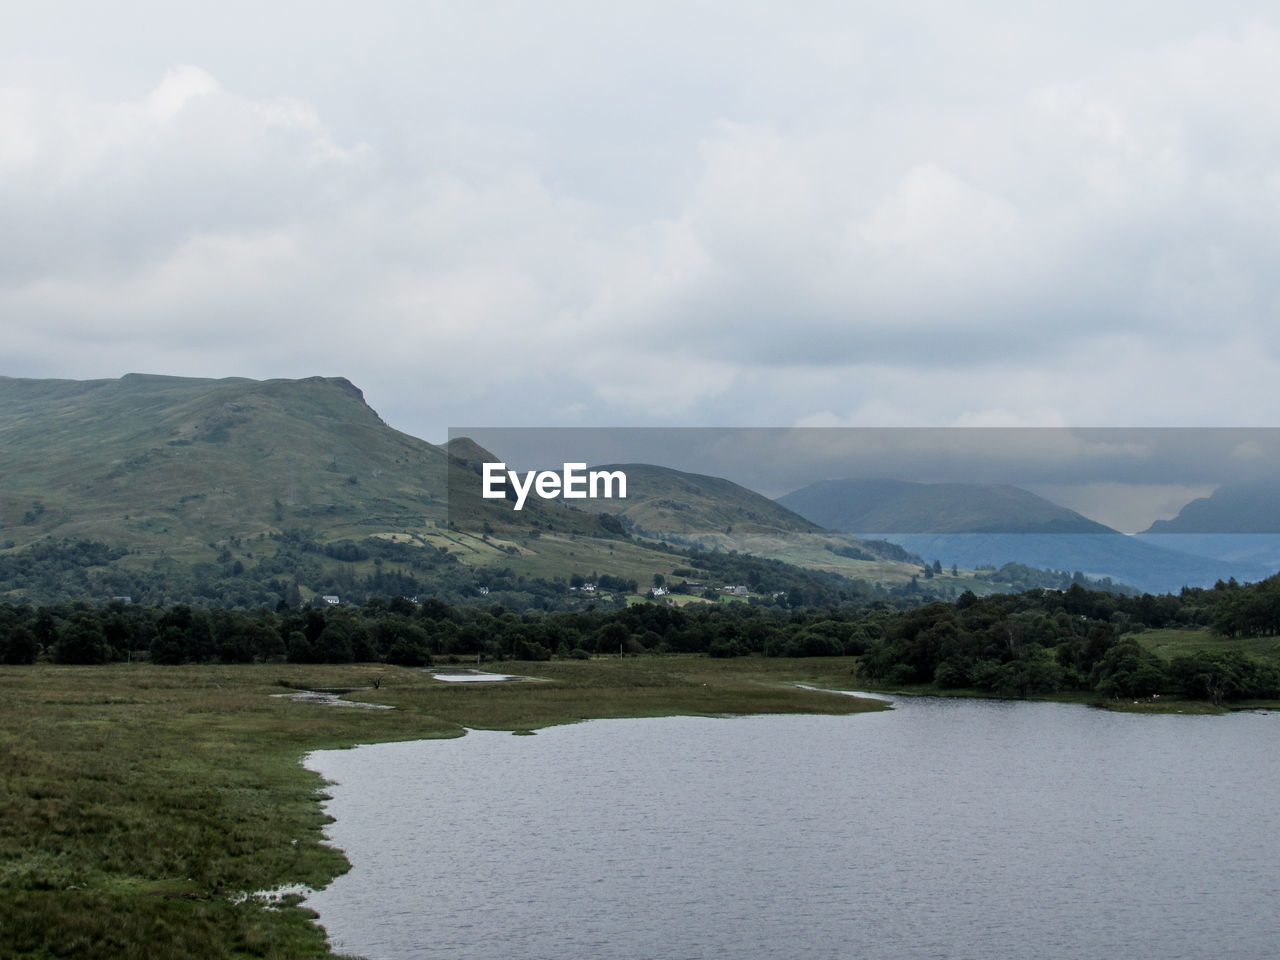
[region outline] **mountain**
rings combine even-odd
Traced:
[[[1176,517],[1170,520],[1155,521],[1145,534],[1204,534],[1208,535],[1237,534],[1247,535],[1280,534],[1280,493],[1274,483],[1259,484],[1230,484],[1220,487],[1209,497],[1195,499],[1184,506]]]
[[[956,563],[965,567],[1000,566],[1010,561],[1038,568],[1082,573],[1095,580],[1107,579],[1155,594],[1179,591],[1184,586],[1212,586],[1216,581],[1234,578],[1255,583],[1269,575],[1269,568],[1253,562],[1231,562],[1171,549],[1141,538],[1121,535],[1079,534],[910,534],[885,537],[926,558],[940,558],[944,564]]]
[[[778,503],[827,528],[859,533],[928,534],[979,533],[1079,533],[1112,534],[1117,532],[1016,486],[955,483],[924,483],[887,479],[824,480],[778,498]]]
[[[1280,569],[1280,494],[1273,483],[1260,484],[1231,484],[1220,487],[1211,496],[1190,501],[1173,519],[1156,522],[1139,537],[1146,542],[1163,547],[1211,557],[1238,565],[1252,565],[1270,573]]]
[[[821,527],[774,501],[728,480],[653,465],[632,463],[608,465],[596,469],[623,471],[627,477],[628,491],[625,501],[619,501],[616,512],[636,533],[654,537],[708,533],[747,534],[770,533],[824,533]]]
[[[196,552],[226,538],[246,539],[306,525],[324,540],[374,536],[427,536],[445,527],[451,515],[483,514],[478,484],[465,479],[474,465],[441,448],[388,427],[365,402],[361,391],[344,378],[257,381],[241,379],[210,380],[130,374],[116,381],[37,381],[0,378],[0,522],[4,538],[22,544],[47,536],[129,542],[136,546]],[[589,534],[606,534],[594,517],[554,514],[562,527]],[[532,503],[529,516],[541,520],[546,504]],[[496,523],[509,522],[505,514],[491,510]]]
[[[144,602],[184,602],[246,607],[306,601],[325,595],[346,599],[425,594],[451,601],[485,598],[517,609],[566,603],[568,581],[608,583],[611,595],[642,591],[658,577],[746,585],[765,595],[802,585],[813,603],[890,589],[945,596],[1010,589],[1014,582],[966,571],[924,577],[919,558],[899,547],[860,541],[724,479],[642,464],[611,465],[629,476],[626,500],[566,501],[529,496],[519,511],[511,500],[482,498],[484,465],[503,458],[464,437],[436,446],[390,428],[368,405],[359,389],[343,377],[296,380],[198,379],[132,374],[116,380],[73,381],[0,378],[0,600],[73,601],[128,597]],[[1083,519],[1011,489],[993,489],[987,512],[1051,528],[1080,526]],[[936,498],[929,509],[959,517],[956,499]],[[969,567],[958,555],[942,553],[943,559]]]
[[[518,606],[564,597],[563,583],[576,575],[644,589],[656,576],[692,568],[688,548],[750,553],[892,584],[910,580],[912,565],[858,552],[847,536],[827,534],[763,497],[723,480],[628,464],[634,500],[598,502],[593,510],[531,496],[518,512],[509,500],[482,498],[482,464],[502,459],[463,437],[440,447],[392,429],[368,406],[360,390],[342,377],[295,380],[199,379],[132,374],[116,380],[73,381],[0,378],[0,599],[71,600],[126,596],[149,602],[194,602],[244,606],[328,595],[347,597],[428,593],[452,600],[491,594]],[[686,541],[628,536],[626,526],[656,524],[674,535],[669,518],[679,518]],[[816,576],[793,566],[769,572],[785,586]],[[790,536],[817,538],[798,552]]]
[[[1252,560],[1229,561],[1168,548],[1148,538],[1129,537],[1020,488],[1000,485],[952,484],[925,484],[894,480],[848,480],[820,482],[780,498],[779,502],[815,522],[860,536],[881,535],[928,560],[965,567],[1001,566],[1009,561],[1039,568],[1082,573],[1094,579],[1106,578],[1154,593],[1177,591],[1183,586],[1208,586],[1221,579],[1261,580],[1275,571]]]
[[[582,553],[588,562],[622,544],[620,534],[597,516],[539,500],[518,514],[480,496],[479,467],[459,445],[450,451],[392,429],[366,404],[360,390],[342,377],[295,380],[200,379],[131,374],[117,380],[73,381],[0,378],[0,569],[11,596],[36,596],[70,598],[128,595],[155,600],[202,598],[242,604],[267,601],[282,588],[298,594],[360,592],[367,580],[387,592],[413,592],[414,583],[439,582],[464,595],[487,577],[473,571],[521,561],[528,576],[566,574],[570,554]],[[620,549],[619,565],[631,573],[669,569],[680,561],[667,554]],[[508,540],[535,531],[542,536],[546,563]]]
[[[439,449],[388,428],[364,402],[361,392],[343,378],[315,378],[299,381],[204,380],[131,374],[115,381],[37,381],[0,378],[0,514],[4,537],[26,543],[43,536],[125,540],[138,544],[195,549],[211,540],[252,537],[292,521],[316,520],[332,533],[364,532],[384,517],[397,527],[410,518],[442,513],[446,457]]]

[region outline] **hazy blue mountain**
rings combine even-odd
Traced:
[[[1196,499],[1185,505],[1176,517],[1155,523],[1141,535],[1144,541],[1166,548],[1211,557],[1236,564],[1251,564],[1263,567],[1273,574],[1280,566],[1280,491],[1274,483],[1224,485],[1208,497]]]
[[[1002,485],[928,484],[894,480],[822,481],[780,498],[779,502],[815,523],[863,537],[878,536],[901,545],[927,560],[960,567],[999,566],[1011,561],[1039,568],[1083,573],[1091,578],[1108,578],[1152,592],[1178,591],[1182,586],[1208,586],[1220,579],[1260,580],[1276,571],[1263,557],[1245,555],[1230,560],[1166,547],[1153,537],[1129,537],[1020,488]]]
[[[1280,490],[1274,482],[1253,484],[1231,484],[1220,487],[1211,496],[1190,501],[1172,520],[1157,521],[1144,533],[1165,535],[1178,534],[1202,534],[1206,535],[1245,534],[1249,535],[1280,534]]]
[[[924,483],[887,479],[824,480],[780,497],[777,502],[828,529],[869,533],[922,534],[966,533],[1029,533],[1116,534],[1112,529],[1016,486],[955,483]]]

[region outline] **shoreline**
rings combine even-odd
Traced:
[[[873,696],[964,696],[964,692],[876,688],[857,678],[851,658],[786,659],[665,657],[503,663],[508,671],[538,675],[544,682],[452,683],[436,681],[427,670],[380,665],[306,665],[284,664],[173,666],[130,664],[78,667],[43,664],[0,668],[0,773],[10,787],[0,820],[0,887],[10,904],[11,921],[0,933],[0,955],[57,952],[107,960],[178,954],[195,960],[257,950],[298,957],[333,957],[307,909],[291,902],[276,910],[255,902],[231,902],[238,892],[275,890],[297,884],[323,887],[350,867],[346,856],[325,842],[324,780],[301,765],[306,753],[361,744],[460,737],[468,728],[522,733],[587,719],[770,714],[845,714],[885,709],[888,705],[837,691],[864,691]],[[338,691],[388,709],[337,709],[275,697],[283,688]],[[1157,702],[1100,704],[1111,709],[1153,713],[1222,713],[1227,709],[1163,699]],[[1092,696],[1030,698],[1098,706]],[[1245,703],[1231,708],[1273,710],[1277,704]]]
[[[877,708],[845,696],[798,690],[790,682],[828,679],[838,665],[811,661],[726,663],[703,657],[546,662],[526,665],[551,683],[441,683],[422,670],[381,665],[306,665],[286,664],[163,666],[145,663],[80,667],[43,664],[0,668],[0,774],[11,787],[0,820],[0,851],[6,858],[0,881],[10,920],[0,931],[0,955],[55,954],[114,960],[170,955],[199,960],[241,953],[297,957],[335,957],[312,913],[289,898],[275,909],[253,897],[233,902],[238,894],[304,885],[322,888],[350,867],[346,856],[325,842],[324,780],[301,764],[306,753],[367,743],[458,737],[468,728],[524,731],[591,718],[772,713],[854,713]],[[294,690],[360,689],[359,698],[396,709],[336,709],[274,697],[284,687]]]

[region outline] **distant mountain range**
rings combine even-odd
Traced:
[[[1039,533],[1112,534],[1116,531],[1016,486],[957,483],[922,483],[889,479],[823,480],[779,498],[777,503],[828,529],[875,534]]]
[[[1237,542],[1235,556],[1226,540],[1196,542],[1186,537],[1147,535],[1132,538],[1020,488],[1002,485],[940,483],[930,484],[880,479],[823,481],[778,498],[778,502],[818,524],[864,537],[877,534],[929,560],[969,567],[998,566],[1011,561],[1035,567],[1081,572],[1093,578],[1108,578],[1153,592],[1177,591],[1183,586],[1208,586],[1220,579],[1260,580],[1276,572],[1267,548],[1257,543],[1252,553]],[[1218,529],[1248,529],[1248,523],[1263,515],[1264,497],[1229,497],[1216,504]],[[1189,506],[1193,519],[1206,508]]]

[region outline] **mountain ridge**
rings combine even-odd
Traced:
[[[1115,530],[1021,488],[1002,484],[926,483],[885,478],[823,480],[777,498],[777,502],[827,528],[862,534],[1028,533],[1071,533],[1114,534]]]
[[[1158,520],[1142,533],[1154,535],[1185,534],[1280,534],[1280,496],[1274,483],[1237,483],[1220,486],[1210,496],[1197,498],[1184,505],[1176,516],[1168,520]]]

